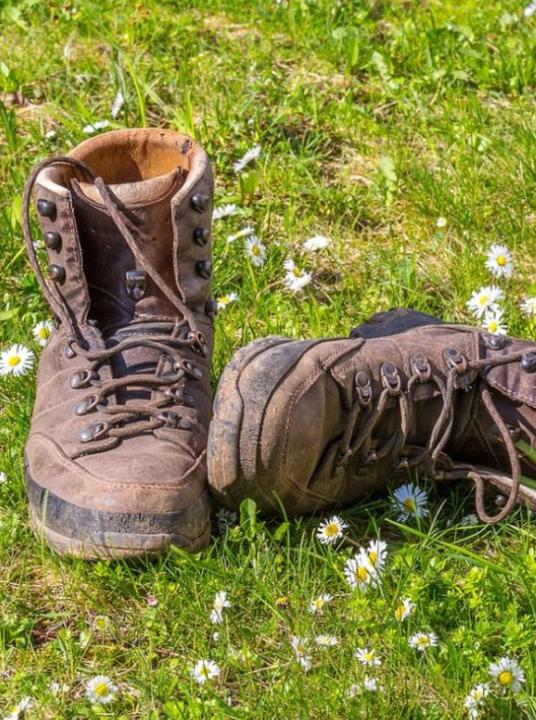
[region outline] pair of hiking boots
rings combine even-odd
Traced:
[[[170,130],[118,130],[84,141],[67,156],[42,161],[31,174],[24,195],[26,250],[58,324],[40,360],[35,407],[24,459],[32,525],[60,553],[87,557],[126,557],[158,553],[172,543],[196,551],[209,542],[211,507],[209,488],[221,505],[235,509],[246,496],[254,499],[262,513],[306,513],[353,504],[368,495],[404,482],[412,468],[437,481],[469,477],[475,482],[477,513],[483,521],[499,521],[520,501],[536,508],[536,463],[530,458],[536,435],[536,344],[493,335],[472,327],[449,325],[422,313],[400,310],[375,316],[346,338],[296,341],[285,337],[264,337],[239,350],[221,377],[212,414],[209,375],[216,304],[210,297],[213,175],[205,152],[190,137]],[[35,202],[48,260],[48,277],[44,276],[31,233],[29,214]],[[508,498],[498,514],[489,515],[486,489],[491,485]]]

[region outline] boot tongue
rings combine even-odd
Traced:
[[[176,316],[176,310],[160,289],[136,262],[130,249],[103,205],[97,188],[92,184],[72,182],[72,195],[83,258],[83,266],[90,294],[90,319],[95,320],[102,331],[139,321],[166,321]],[[171,217],[171,200],[184,181],[186,173],[180,169],[170,173],[143,181],[111,185],[111,189],[118,201],[119,208],[135,228],[138,245],[146,257],[172,289],[176,289],[173,256],[173,235]]]

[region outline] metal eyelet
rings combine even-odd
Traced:
[[[99,422],[91,425],[87,427],[82,429],[79,436],[82,443],[86,443],[99,438],[105,433],[108,428],[108,425],[104,423]]]
[[[200,353],[205,357],[209,354],[209,348],[204,334],[198,331],[194,332],[189,332],[187,336],[187,341],[191,343],[194,346],[196,346]]]
[[[45,245],[49,250],[53,250],[59,252],[61,248],[62,242],[61,236],[58,232],[48,231],[50,232],[45,232],[43,236]]]
[[[187,407],[192,407],[195,405],[193,396],[183,388],[177,387],[172,387],[166,389],[164,393],[165,396],[175,403]]]
[[[70,336],[67,341],[67,343],[64,349],[64,356],[68,359],[74,358],[77,354],[73,347],[73,343],[77,342],[77,338],[73,336]]]
[[[207,209],[210,199],[211,198],[207,195],[199,192],[192,195],[191,199],[191,203],[193,207],[197,212],[202,213]]]
[[[401,391],[401,379],[399,370],[395,365],[389,362],[382,363],[380,370],[380,374],[383,387],[388,390],[390,395],[398,395]]]
[[[430,380],[432,369],[429,360],[423,355],[419,353],[410,356],[410,365],[412,374],[415,376],[418,382],[424,383]]]
[[[91,411],[99,404],[104,404],[103,399],[98,394],[94,394],[85,397],[76,404],[74,410],[76,415],[81,416],[86,414]]]
[[[37,211],[40,216],[47,217],[51,219],[55,219],[57,212],[57,208],[56,204],[52,201],[44,198],[39,198],[36,203]]]
[[[455,369],[458,374],[464,373],[467,369],[467,358],[456,348],[446,348],[443,352],[443,357],[449,369]]]
[[[372,389],[370,377],[365,371],[360,371],[356,373],[354,380],[354,385],[359,403],[364,407],[370,405],[372,398]]]
[[[189,430],[192,426],[192,422],[188,418],[180,416],[179,414],[171,411],[165,411],[157,416],[157,419],[161,420],[166,428],[174,429],[178,429]]]
[[[65,282],[66,276],[65,270],[62,266],[55,264],[51,264],[48,268],[49,276],[51,280],[59,284],[63,284]]]
[[[177,360],[173,364],[173,368],[175,372],[179,372],[181,369],[183,370],[192,377],[197,380],[200,380],[203,376],[202,370],[195,365],[191,361],[184,359]]]
[[[521,369],[525,372],[530,374],[536,372],[536,352],[528,352],[522,355],[520,365],[521,363]]]
[[[510,339],[503,335],[481,333],[481,338],[483,342],[486,347],[492,350],[499,350],[503,348],[511,342]]]
[[[97,374],[95,371],[82,369],[74,372],[70,377],[69,384],[72,389],[79,389],[88,387],[92,381],[97,379]]]

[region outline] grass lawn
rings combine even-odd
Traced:
[[[237,212],[214,221],[215,296],[238,295],[217,317],[213,383],[236,348],[270,332],[300,337],[343,335],[370,314],[403,303],[453,321],[477,322],[465,305],[474,291],[495,281],[503,289],[502,322],[514,336],[534,337],[536,322],[521,311],[520,302],[536,293],[536,15],[526,17],[522,0],[293,0],[249,2],[242,0],[114,2],[110,0],[2,0],[0,8],[0,350],[18,342],[40,351],[31,329],[48,314],[22,250],[21,193],[29,169],[42,157],[64,152],[87,137],[88,125],[107,122],[109,129],[147,125],[178,128],[196,135],[212,158],[217,179],[216,207],[235,205]],[[536,532],[526,512],[520,510],[496,528],[471,524],[471,485],[437,488],[417,479],[429,494],[429,516],[400,522],[389,498],[379,498],[341,514],[349,527],[338,546],[322,545],[315,536],[320,518],[261,523],[248,503],[205,553],[192,557],[174,549],[157,562],[137,564],[60,560],[31,535],[26,516],[22,455],[35,392],[33,370],[22,377],[0,378],[0,469],[6,476],[0,484],[0,717],[9,716],[24,697],[33,699],[26,718],[195,718],[434,720],[469,718],[464,697],[480,682],[492,688],[478,717],[495,719],[536,718]],[[378,538],[388,543],[386,564],[377,587],[350,589],[343,566],[359,547]],[[519,692],[501,692],[488,667],[505,655],[519,663],[525,675]],[[494,281],[485,263],[491,244],[506,245],[514,258],[512,276]],[[106,674],[117,688],[111,704],[93,704],[85,694],[89,680]],[[264,265],[253,265],[244,238],[226,239],[251,226],[267,251]],[[286,288],[284,262],[289,258],[313,277],[297,294]],[[202,685],[191,674],[200,659],[215,661],[221,673]],[[210,623],[210,613],[216,592],[228,592],[221,625]],[[438,644],[421,652],[408,642],[418,632],[435,633]],[[256,145],[261,156],[237,174],[232,165]],[[354,654],[360,647],[375,651],[382,665],[364,666]],[[318,234],[331,239],[328,248],[306,252],[303,242]],[[321,612],[309,612],[310,601],[323,594],[334,596]],[[316,645],[317,635],[335,635],[337,646]],[[413,611],[402,621],[396,608],[409,599]],[[301,655],[290,645],[293,635],[304,641]]]

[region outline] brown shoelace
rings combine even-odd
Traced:
[[[209,353],[206,339],[197,327],[193,313],[146,258],[136,237],[144,238],[119,207],[119,203],[108,186],[85,163],[67,156],[45,159],[34,168],[25,186],[23,201],[23,224],[24,238],[29,258],[44,295],[55,315],[68,331],[69,336],[68,351],[72,357],[78,355],[88,359],[88,367],[74,372],[70,381],[73,388],[92,387],[95,391],[80,400],[74,410],[80,416],[96,409],[107,417],[105,421],[93,423],[82,431],[80,439],[83,446],[78,455],[104,451],[120,443],[121,439],[163,427],[189,430],[195,422],[168,408],[176,405],[187,405],[189,396],[180,385],[185,378],[200,380],[203,372],[193,363],[181,357],[180,348],[190,348],[204,357]],[[88,176],[99,190],[103,204],[133,255],[137,266],[143,269],[159,289],[177,310],[176,323],[169,323],[169,334],[163,332],[167,324],[159,323],[158,334],[141,331],[110,347],[90,351],[79,326],[60,292],[45,277],[41,269],[33,241],[30,220],[31,193],[39,173],[47,167],[56,164],[67,164],[80,170]],[[113,357],[139,345],[160,351],[160,359],[155,364],[154,373],[131,373],[119,378],[113,377],[101,380],[97,371],[104,364],[109,364]],[[109,402],[109,397],[126,387],[148,389],[151,393],[151,400],[131,402],[127,405]],[[94,445],[88,445],[97,440],[103,441]]]
[[[360,462],[372,463],[392,452],[395,470],[419,468],[432,478],[438,480],[471,479],[475,486],[475,502],[476,512],[481,522],[496,523],[504,519],[513,509],[518,498],[521,478],[521,469],[518,454],[509,430],[496,408],[485,378],[481,376],[481,384],[478,390],[484,406],[491,417],[506,448],[511,468],[511,476],[493,472],[471,464],[455,463],[442,452],[452,432],[454,420],[454,394],[468,385],[470,375],[476,376],[479,371],[522,360],[527,350],[506,355],[469,362],[457,349],[446,350],[445,357],[448,368],[446,382],[434,372],[428,360],[422,354],[414,355],[411,359],[412,374],[404,390],[398,368],[390,362],[383,363],[380,369],[380,375],[383,388],[376,400],[373,399],[371,381],[367,373],[360,371],[355,376],[355,400],[349,412],[346,428],[341,439],[336,466],[344,466],[354,457],[358,456]],[[442,398],[442,408],[431,430],[426,446],[417,452],[406,444],[414,402],[412,391],[416,384],[431,382],[436,385]],[[400,417],[400,428],[382,446],[371,450],[373,433],[386,409],[389,398],[396,398]],[[509,495],[503,508],[496,515],[489,515],[485,508],[485,485],[494,480],[511,482]],[[441,460],[448,460],[449,470],[437,470],[436,465]]]

